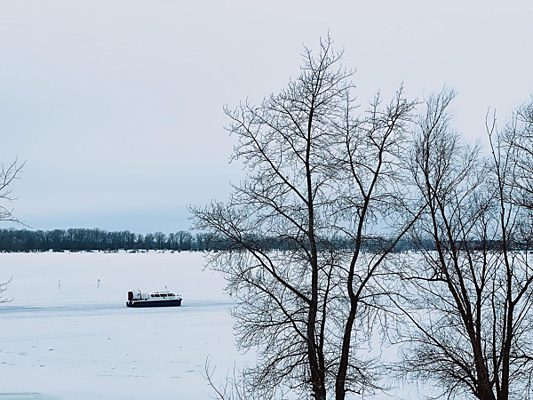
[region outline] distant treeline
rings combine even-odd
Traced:
[[[166,234],[161,232],[142,234],[138,234],[127,231],[110,232],[98,229],[76,229],[41,231],[43,230],[28,230],[4,229],[0,232],[0,252],[7,252],[75,251],[106,251],[129,250],[162,250],[185,251],[203,251],[237,249],[227,240],[205,233],[199,233],[193,234],[187,231]],[[292,248],[295,244],[288,239],[273,237],[265,238],[250,238],[249,240],[255,247],[267,250],[286,250]],[[352,248],[353,244],[350,240],[343,238],[332,238],[324,241],[321,245],[322,249],[333,248]],[[369,238],[364,245],[365,250],[376,250],[387,244],[386,238]],[[414,247],[406,241],[396,245],[396,250],[401,251]]]
[[[0,251],[7,252],[56,251],[91,251],[140,250],[205,250],[207,238],[202,234],[194,235],[184,230],[176,233],[165,234],[160,232],[144,234],[138,234],[127,231],[110,232],[99,229],[74,229],[45,231],[41,230],[28,230],[4,229],[0,232]]]
[[[228,240],[205,233],[199,233],[193,234],[187,231],[166,234],[161,232],[142,234],[138,234],[127,231],[120,231],[110,232],[99,229],[75,229],[42,231],[7,229],[2,229],[0,233],[0,252],[30,252],[55,251],[107,251],[130,250],[159,250],[188,251],[239,250]],[[252,246],[265,250],[289,250],[300,244],[293,243],[290,238],[270,237],[251,237],[246,241]],[[322,250],[335,249],[354,249],[354,242],[347,238],[326,238],[318,245]],[[393,245],[384,237],[370,237],[365,239],[362,246],[364,251],[375,252]],[[416,250],[421,248],[432,249],[431,241],[414,243],[408,239],[404,239],[394,245],[394,251]],[[497,241],[488,244],[495,250],[498,246]],[[476,242],[461,245],[477,246]]]

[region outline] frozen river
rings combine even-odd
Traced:
[[[13,399],[53,400],[58,399],[207,399],[211,392],[202,376],[207,357],[221,376],[244,360],[233,345],[232,320],[228,313],[232,301],[223,293],[224,282],[217,274],[203,269],[203,256],[199,253],[144,253],[132,254],[124,253],[62,253],[0,254],[0,280],[13,279],[6,294],[13,302],[0,305],[0,400]],[[127,291],[133,289],[159,290],[165,287],[182,294],[184,306],[176,308],[129,309],[125,307]]]
[[[218,274],[203,268],[204,261],[202,253],[49,253],[0,254],[0,281],[14,277],[6,294],[13,302],[0,304],[0,400],[76,400],[167,399],[202,400],[214,398],[204,376],[206,360],[216,367],[215,380],[220,381],[247,360],[253,362],[252,355],[240,355],[234,344],[232,329],[233,320],[229,313],[232,301],[223,291],[224,281]],[[133,289],[160,290],[166,287],[183,295],[182,307],[132,309],[125,306],[127,291]],[[386,383],[391,389],[389,393],[363,397],[376,400],[421,399],[425,395],[416,387],[391,381]],[[389,349],[386,358],[394,359],[398,356]]]

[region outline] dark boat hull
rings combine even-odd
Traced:
[[[139,300],[135,300],[126,302],[126,306],[135,308],[154,307],[174,307],[181,306],[181,299],[177,299],[173,300],[155,300],[151,301]]]

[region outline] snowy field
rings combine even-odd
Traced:
[[[217,375],[221,376],[244,360],[233,345],[232,319],[229,315],[230,299],[223,293],[224,281],[213,272],[203,269],[203,256],[199,253],[144,253],[133,254],[123,253],[64,253],[0,254],[0,281],[14,276],[6,295],[14,300],[0,306],[0,400],[141,399],[210,399],[211,391],[202,376],[207,356],[213,365],[217,365]],[[183,307],[131,309],[124,306],[129,289],[162,290],[165,285],[183,296]]]
[[[190,400],[214,398],[212,392],[203,376],[206,360],[216,367],[215,380],[220,381],[235,368],[253,360],[252,355],[240,355],[234,344],[232,329],[233,319],[228,313],[232,300],[223,292],[224,281],[217,273],[203,269],[204,261],[202,253],[62,253],[0,254],[0,281],[14,277],[6,295],[14,301],[0,305],[0,400],[62,400],[181,399]],[[182,307],[136,309],[126,308],[127,291],[131,289],[161,290],[166,287],[183,295]],[[425,398],[417,387],[404,386],[376,396],[363,398],[376,400],[419,399]],[[388,359],[395,359],[397,354],[389,352],[382,355]]]

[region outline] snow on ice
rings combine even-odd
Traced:
[[[211,393],[203,374],[207,356],[222,377],[245,359],[237,351],[233,342],[232,320],[228,313],[232,300],[223,293],[224,281],[216,273],[203,269],[203,256],[199,253],[50,253],[0,254],[0,280],[13,279],[6,294],[14,300],[0,306],[0,400],[136,399],[147,398],[172,399],[209,399]],[[130,309],[125,306],[129,289],[162,290],[165,286],[183,296],[183,307]]]
[[[213,398],[213,393],[204,377],[206,361],[216,368],[214,378],[218,383],[242,365],[253,362],[253,354],[240,354],[236,349],[232,330],[233,320],[229,313],[232,303],[231,299],[223,290],[225,283],[220,275],[204,268],[203,254],[186,252],[108,253],[0,253],[0,282],[13,278],[6,294],[13,302],[0,304],[0,400],[123,400],[154,398],[164,400],[168,399],[203,400]],[[183,297],[182,307],[132,309],[125,306],[128,289],[164,290],[165,286]],[[377,400],[414,399],[423,398],[418,387],[391,382],[392,390],[388,393],[364,398]],[[395,359],[395,354],[383,355]]]

